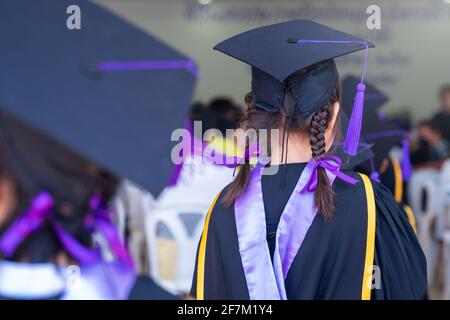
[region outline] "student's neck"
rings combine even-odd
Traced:
[[[276,144],[272,146],[271,151],[271,165],[277,165],[283,163],[297,163],[308,162],[312,157],[312,153],[310,145],[309,140],[306,136],[296,135],[290,134],[287,146],[287,159],[283,158],[282,160],[282,143]],[[286,147],[284,151],[286,157]]]

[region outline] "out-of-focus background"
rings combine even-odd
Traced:
[[[125,19],[154,34],[195,59],[199,64],[201,75],[195,94],[196,99],[206,100],[218,95],[229,95],[238,101],[242,101],[243,97],[249,90],[250,68],[212,50],[212,47],[220,41],[245,30],[273,23],[294,19],[309,19],[351,32],[375,43],[377,48],[370,52],[368,76],[372,82],[378,85],[392,97],[387,109],[393,112],[408,111],[415,120],[423,119],[438,108],[439,103],[436,91],[442,83],[448,82],[450,62],[447,58],[450,54],[450,38],[446,36],[450,29],[450,3],[442,0],[380,0],[375,2],[354,0],[336,1],[328,0],[303,1],[214,0],[94,0],[98,3],[112,10]],[[357,55],[336,60],[342,77],[347,73],[359,73],[363,58]],[[369,15],[366,12],[367,6],[377,4],[381,9],[381,30],[368,30],[365,23]]]

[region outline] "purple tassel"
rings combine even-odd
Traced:
[[[370,175],[370,178],[375,181],[379,182],[380,180],[379,173],[375,170],[376,171],[372,171]]]
[[[411,178],[412,174],[412,166],[410,156],[409,144],[409,140],[407,136],[404,137],[402,144],[403,153],[402,164],[402,172],[403,178],[406,182],[407,181]]]
[[[346,153],[352,156],[356,155],[357,153],[360,137],[361,128],[362,124],[363,110],[364,101],[365,85],[362,81],[357,86],[357,92],[355,96],[354,103],[345,141],[344,145],[344,149]]]
[[[380,182],[380,177],[378,172],[375,167],[374,160],[372,157],[370,160],[371,171],[370,178],[375,181]]]

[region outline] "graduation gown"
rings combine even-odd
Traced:
[[[388,165],[386,171],[380,175],[380,183],[384,185],[394,196],[395,201],[402,207],[410,223],[416,232],[416,223],[414,214],[412,210],[408,205],[407,192],[403,192],[407,189],[407,182],[403,178],[401,167],[400,163],[396,159],[392,157],[388,157]]]
[[[333,185],[336,209],[333,218],[327,222],[320,214],[316,215],[292,264],[285,279],[286,294],[288,299],[361,299],[363,295],[364,270],[369,265],[376,265],[378,276],[375,288],[369,291],[365,298],[380,299],[425,299],[427,294],[426,263],[425,258],[414,232],[401,208],[386,188],[377,182],[371,181],[368,186],[361,176],[353,172],[346,173],[360,181],[355,186],[336,179]],[[223,190],[214,202],[206,219],[204,232],[200,242],[191,294],[200,299],[250,299],[239,249],[234,207],[224,207],[221,202],[225,192]],[[283,165],[287,171],[283,187],[283,170],[279,170],[276,175],[262,175],[262,186],[267,228],[267,240],[270,253],[273,258],[276,229],[282,212],[305,165],[300,163]],[[372,225],[376,236],[371,246],[368,240],[368,224]],[[368,213],[372,207],[372,219]]]

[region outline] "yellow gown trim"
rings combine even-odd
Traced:
[[[367,212],[368,216],[367,223],[367,230],[366,251],[364,269],[362,286],[361,297],[362,300],[371,300],[371,291],[374,259],[375,243],[376,219],[376,213],[375,198],[373,189],[372,184],[370,180],[366,175],[360,174],[362,178],[364,185],[366,193],[367,205]]]
[[[402,203],[403,195],[403,180],[401,168],[399,162],[395,159],[391,157],[391,161],[393,166],[395,181],[395,190],[394,194],[396,202],[398,203]]]
[[[200,242],[198,257],[197,266],[197,272],[196,295],[196,300],[204,300],[204,277],[205,263],[206,247],[208,230],[211,213],[215,205],[220,194],[220,192],[215,198],[209,209],[206,217],[204,226]]]
[[[412,227],[415,233],[417,234],[416,223],[414,214],[411,208],[407,205],[403,205],[403,208],[407,216],[408,220]]]

